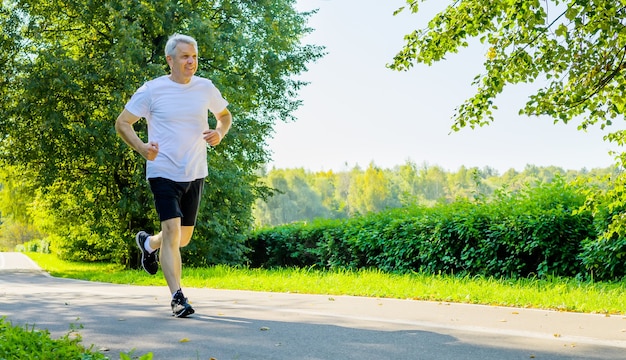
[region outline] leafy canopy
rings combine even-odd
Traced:
[[[482,126],[493,121],[494,99],[509,84],[538,82],[539,90],[529,98],[519,114],[551,116],[556,122],[567,122],[582,115],[581,130],[597,122],[603,129],[617,119],[623,119],[626,103],[626,80],[623,73],[626,68],[626,1],[584,0],[456,0],[431,19],[427,28],[417,30],[405,36],[405,45],[394,58],[389,67],[395,70],[407,70],[417,63],[430,64],[443,59],[445,54],[457,52],[460,48],[469,46],[469,39],[476,38],[490,46],[484,64],[485,72],[475,77],[476,93],[458,108],[454,117],[453,129]],[[407,6],[400,8],[396,13],[406,10],[417,13],[423,0],[407,0]],[[623,145],[626,138],[623,133],[618,131],[607,137]]]
[[[582,119],[578,129],[585,129],[592,125],[598,125],[603,129],[617,120],[624,120],[626,103],[626,0],[455,0],[430,20],[426,28],[416,30],[405,36],[405,44],[388,66],[395,70],[407,70],[418,63],[429,64],[442,60],[447,53],[454,53],[463,47],[468,47],[471,39],[478,39],[489,47],[484,64],[485,72],[475,77],[476,93],[456,109],[452,128],[457,131],[466,126],[473,128],[493,122],[494,101],[507,85],[523,83],[536,83],[537,91],[528,98],[519,114],[544,116],[566,123],[574,119]],[[597,213],[604,211],[603,206],[610,204],[610,213],[607,217],[608,229],[603,236],[608,239],[614,239],[616,235],[626,236],[626,218],[621,210],[626,206],[626,193],[624,189],[625,174],[620,174],[608,192],[590,193],[587,205]],[[626,142],[626,130],[616,130],[606,135],[605,139],[623,146]],[[424,0],[406,0],[407,5],[397,10],[396,14],[407,9],[416,14]],[[617,159],[622,165],[626,164],[626,152],[622,152]]]
[[[58,0],[12,0],[0,4],[0,58],[4,65],[0,83],[0,163],[26,169],[33,178],[38,216],[46,219],[46,230],[54,239],[62,239],[57,244],[64,254],[90,260],[112,260],[128,264],[132,254],[132,234],[140,229],[158,231],[150,193],[145,183],[144,160],[117,137],[113,122],[133,93],[143,82],[169,72],[164,57],[164,45],[169,35],[178,32],[194,36],[199,42],[199,75],[211,78],[229,102],[235,125],[226,139],[210,155],[210,173],[196,233],[198,240],[189,251],[198,263],[240,260],[244,233],[252,224],[251,205],[266,190],[257,184],[256,170],[269,159],[265,145],[275,122],[291,120],[293,110],[299,106],[297,94],[303,83],[292,79],[321,55],[321,47],[300,44],[301,38],[311,30],[305,25],[309,14],[296,12],[293,0],[208,0],[204,1],[134,0]],[[145,139],[146,123],[135,125],[139,135]]]

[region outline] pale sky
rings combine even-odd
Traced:
[[[385,66],[403,46],[403,36],[415,29],[424,27],[426,22],[443,4],[437,0],[431,0],[421,5],[419,14],[406,11],[394,17],[392,12],[404,4],[405,0],[297,0],[297,8],[301,11],[320,9],[308,22],[315,31],[303,40],[307,43],[326,46],[327,55],[309,66],[309,71],[300,77],[311,83],[299,92],[303,105],[295,114],[297,122],[276,124],[274,137],[267,142],[273,159],[268,168],[304,168],[311,171],[330,170],[339,171],[352,169],[356,165],[365,168],[372,162],[379,167],[390,168],[410,160],[418,164],[438,165],[449,171],[457,171],[460,166],[492,167],[502,173],[511,168],[522,171],[526,165],[553,166],[576,170],[610,166],[615,161],[607,152],[617,146],[602,140],[607,131],[596,128],[584,132],[577,130],[577,123],[553,124],[551,119],[519,116],[518,111],[525,101],[529,91],[527,86],[510,86],[496,100],[495,123],[481,128],[465,128],[458,132],[451,132],[453,110],[473,94],[472,79],[481,72],[488,46],[475,41],[476,46],[448,56],[446,60],[430,67],[420,64],[405,72],[392,71]]]

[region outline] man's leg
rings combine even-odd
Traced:
[[[160,240],[160,261],[162,270],[171,293],[174,293],[181,288],[181,284],[182,262],[180,253],[181,237],[181,218],[174,218],[161,222],[162,230],[157,239]],[[150,241],[151,247],[154,236]],[[157,245],[156,240],[154,245]]]
[[[180,247],[188,245],[194,230],[194,226],[180,226],[181,218],[174,218],[162,222],[162,231],[157,235],[150,237],[149,241],[152,248],[161,248],[160,257],[161,266],[167,283],[171,293],[175,293],[181,286],[182,263],[180,251]]]
[[[194,230],[194,226],[181,226],[181,234],[180,247],[184,247],[188,245],[192,237]],[[162,244],[162,231],[157,234],[149,236],[149,245],[152,250],[156,250],[160,248]]]
[[[182,264],[180,248],[189,244],[193,232],[203,186],[204,179],[200,179],[186,183],[179,183],[160,178],[150,178],[150,185],[155,198],[155,203],[161,222],[161,231],[154,235],[150,236],[144,231],[140,231],[137,235],[137,242],[140,249],[151,256],[160,248],[160,261],[162,270],[172,297],[171,305],[174,316],[179,317],[185,317],[195,312],[184,296],[181,287]],[[154,274],[152,263],[147,264],[142,256],[142,265],[149,273]]]
[[[181,229],[181,236],[180,247],[184,247],[188,245],[190,241],[194,231],[194,226],[182,226]]]
[[[194,231],[187,226],[182,228],[180,218],[176,218],[161,222],[162,229],[161,234],[161,266],[170,291],[173,294],[171,304],[173,316],[178,317],[186,317],[196,312],[183,294],[181,287],[182,261],[181,260],[180,247],[189,243],[190,235]],[[180,240],[184,236],[184,243]]]

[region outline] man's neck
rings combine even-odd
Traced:
[[[191,81],[191,77],[177,77],[172,74],[170,74],[169,77],[169,79],[177,83],[182,84],[187,84]]]

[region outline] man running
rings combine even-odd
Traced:
[[[136,242],[142,254],[142,267],[153,276],[159,270],[155,250],[160,249],[160,263],[172,297],[171,306],[174,317],[185,317],[195,312],[184,296],[181,287],[182,262],[180,248],[189,244],[194,230],[205,178],[208,174],[207,159],[207,145],[217,146],[229,131],[233,117],[227,108],[228,103],[210,80],[195,75],[198,66],[197,41],[190,36],[175,34],[169,38],[165,48],[165,55],[171,73],[146,82],[136,91],[116,120],[115,127],[118,134],[127,144],[146,159],[146,172],[161,225],[161,231],[153,236],[141,230],[136,236]],[[143,117],[148,122],[148,141],[144,144],[132,126]],[[215,116],[217,123],[215,129],[209,129],[208,118],[209,111]]]

